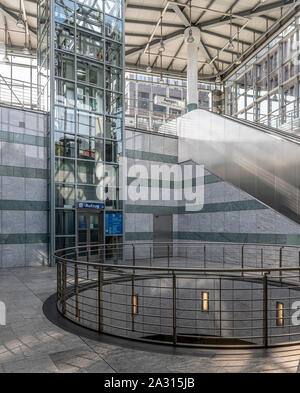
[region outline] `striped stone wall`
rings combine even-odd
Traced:
[[[249,195],[205,170],[204,177],[204,207],[200,212],[186,213],[184,201],[138,201],[133,204],[130,200],[126,206],[126,241],[151,241],[153,237],[153,214],[173,214],[173,226],[174,240],[192,240],[220,242],[260,243],[271,244],[300,244],[300,226],[277,213]],[[139,130],[127,129],[126,134],[126,148],[129,165],[141,163],[148,167],[152,164],[173,164],[178,162],[177,153],[177,137],[146,133]],[[164,188],[164,183],[160,182],[159,187]]]
[[[47,185],[48,181],[47,158],[47,116],[42,113],[31,111],[25,111],[4,106],[0,106],[0,267],[28,266],[46,264],[48,259],[48,198]]]

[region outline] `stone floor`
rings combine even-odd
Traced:
[[[175,348],[131,342],[103,335],[91,338],[89,334],[75,334],[72,329],[64,330],[55,323],[50,322],[43,312],[43,303],[55,292],[56,272],[54,268],[20,268],[0,270],[0,301],[5,302],[7,309],[7,326],[0,326],[0,373],[23,372],[52,372],[56,373],[69,372],[96,372],[100,373],[131,372],[201,373],[210,372],[298,372],[300,356],[300,346],[265,350],[261,349],[247,350],[218,350]]]

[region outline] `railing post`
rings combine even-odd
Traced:
[[[204,246],[203,252],[204,254],[204,258],[203,256],[204,260],[204,268],[206,268],[206,246]]]
[[[90,254],[90,246],[87,246],[87,281],[89,278],[89,270]]]
[[[61,305],[61,299],[62,301],[61,296],[61,262],[59,261],[57,261],[57,294],[58,300],[60,303]]]
[[[241,255],[241,268],[244,269],[244,245],[242,246]],[[242,271],[242,277],[244,277],[244,271]]]
[[[152,246],[150,246],[150,267],[152,267]]]
[[[67,279],[67,271],[66,264],[64,261],[62,264],[62,314],[65,315],[66,313],[66,297]]]
[[[283,247],[281,247],[280,250],[280,257],[279,264],[279,268],[282,269],[283,253]],[[280,277],[280,281],[282,284],[282,273],[281,269],[279,273]]]
[[[103,332],[103,270],[102,266],[101,266],[98,271],[98,330],[99,332]]]
[[[135,328],[134,317],[134,304],[135,288],[134,284],[135,279],[135,275],[133,273],[132,277],[131,288],[131,300],[132,298],[131,305],[131,312],[132,328],[133,333]]]
[[[176,276],[174,270],[173,272],[172,278],[173,280],[173,344],[176,345],[177,343],[177,327],[176,310]]]
[[[265,268],[264,267],[264,251],[262,247],[261,249],[261,269]]]
[[[79,312],[79,295],[78,278],[78,266],[76,262],[74,269],[74,277],[75,295],[75,311],[76,321],[79,321],[80,317]]]
[[[170,267],[170,245],[168,245],[168,270]]]
[[[133,265],[135,268],[136,262],[135,247],[133,244],[133,251],[132,249],[133,255]],[[133,273],[135,274],[135,269],[133,269]]]
[[[264,273],[263,282],[263,343],[264,347],[268,347],[268,279],[267,274],[269,273]]]
[[[300,267],[300,251],[298,255],[299,261],[299,269]],[[300,280],[300,269],[299,271],[299,282]]]

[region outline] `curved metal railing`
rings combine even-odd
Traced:
[[[57,264],[57,306],[60,313],[77,324],[97,331],[131,339],[172,344],[217,347],[263,347],[300,343],[300,319],[297,311],[300,306],[300,246],[223,243],[174,242],[172,243],[136,243],[84,246],[61,250],[54,253]]]

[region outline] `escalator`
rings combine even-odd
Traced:
[[[261,202],[290,219],[300,224],[300,203],[299,199],[300,181],[300,138],[279,130],[255,123],[226,116],[222,116],[208,111],[199,109],[191,112],[178,119],[177,118],[178,150],[179,163],[183,163],[191,160],[198,164],[204,165],[206,169],[220,178],[232,184]]]

